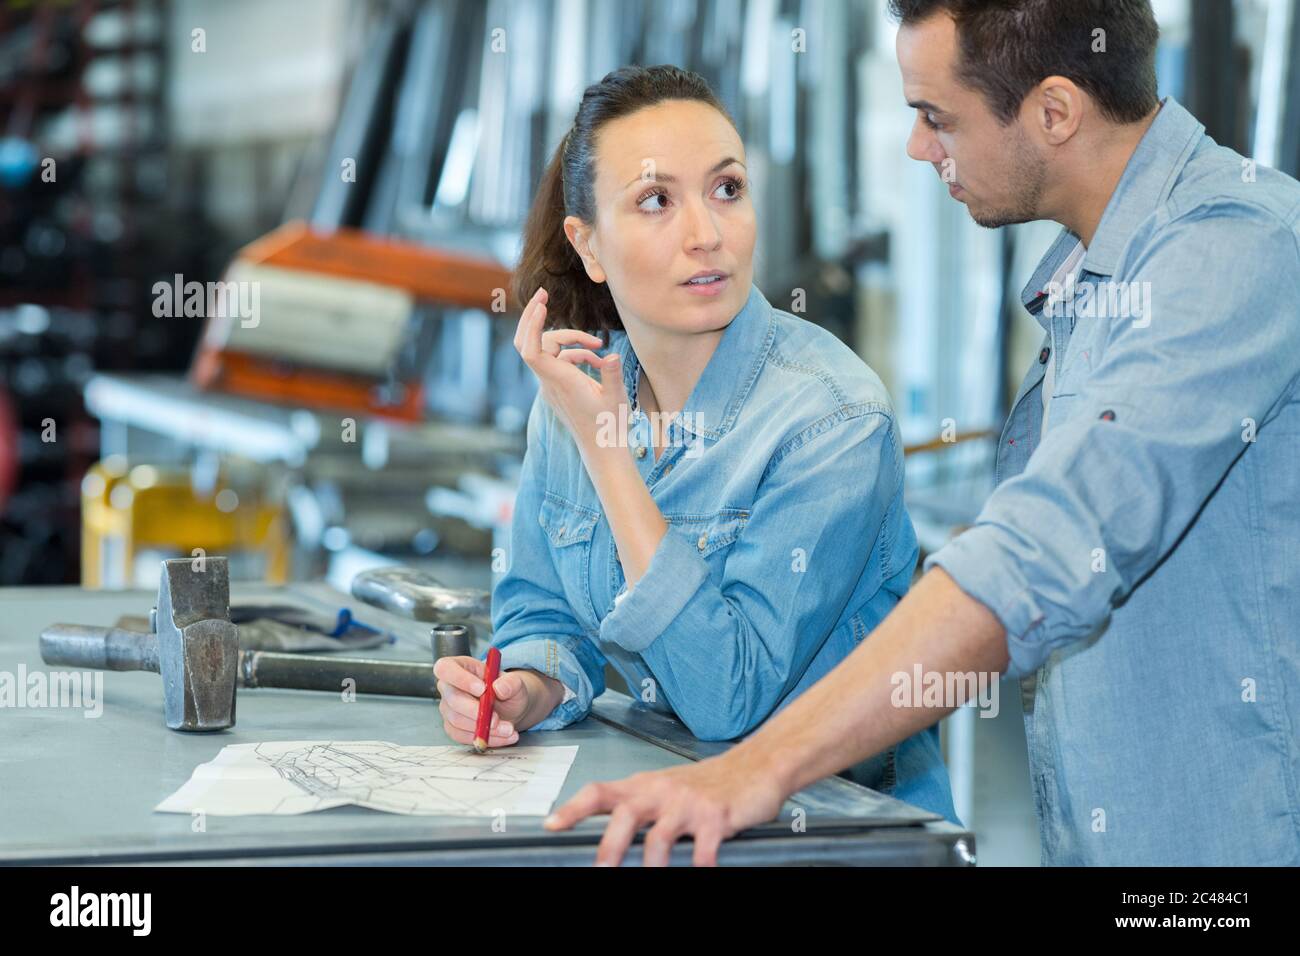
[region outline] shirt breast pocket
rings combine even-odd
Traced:
[[[727,508],[712,514],[674,514],[665,516],[672,532],[681,536],[692,545],[700,556],[706,558],[712,570],[720,571],[732,546],[743,531],[750,514],[747,510]]]
[[[549,542],[553,562],[562,583],[567,600],[582,624],[590,630],[596,627],[596,618],[590,591],[590,568],[592,541],[595,529],[600,517],[599,513],[547,492],[543,499],[538,518],[539,523]]]
[[[1051,398],[1048,410],[1048,432],[1064,424],[1072,418],[1077,408],[1079,396],[1074,390],[1069,392],[1056,394]]]

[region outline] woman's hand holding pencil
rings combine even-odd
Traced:
[[[506,747],[518,743],[520,733],[546,717],[563,698],[564,688],[559,682],[534,671],[522,669],[503,672],[492,681],[491,715],[487,725],[486,748]],[[439,707],[444,723],[444,732],[455,742],[473,746],[478,735],[481,704],[487,690],[488,664],[471,656],[441,657],[433,667],[440,697]]]

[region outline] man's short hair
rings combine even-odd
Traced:
[[[890,13],[906,27],[942,12],[951,15],[956,23],[959,46],[958,79],[982,94],[995,115],[1005,125],[1017,116],[1027,94],[1048,76],[1061,75],[1073,81],[1097,103],[1102,113],[1114,123],[1130,123],[1143,119],[1158,106],[1155,57],[1159,33],[1150,0],[890,0]]]

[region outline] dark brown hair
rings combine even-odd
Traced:
[[[730,121],[730,117],[702,76],[668,65],[647,67],[631,66],[615,70],[585,90],[573,123],[545,169],[524,228],[522,254],[513,276],[513,292],[521,308],[542,285],[548,290],[547,324],[593,332],[623,328],[607,285],[594,282],[587,276],[583,263],[564,233],[563,219],[570,214],[588,223],[595,222],[594,169],[596,133],[608,122],[662,102],[674,100],[698,101],[712,106]]]
[[[980,92],[997,118],[1005,125],[1014,119],[1029,92],[1048,76],[1061,75],[1073,81],[1094,99],[1103,115],[1115,123],[1134,123],[1148,116],[1158,104],[1155,56],[1159,33],[1150,0],[890,0],[890,12],[906,27],[943,11],[955,19],[960,53],[955,75],[967,86]],[[1100,29],[1107,53],[1093,52]]]

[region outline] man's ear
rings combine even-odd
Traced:
[[[563,222],[564,231],[569,242],[581,258],[588,276],[593,282],[602,283],[606,281],[606,275],[599,262],[591,243],[592,228],[577,217],[568,215]]]
[[[1044,80],[1031,93],[1026,102],[1026,106],[1030,111],[1031,127],[1046,145],[1053,146],[1062,146],[1076,134],[1081,124],[1085,105],[1085,97],[1077,84],[1065,77],[1053,76]]]

